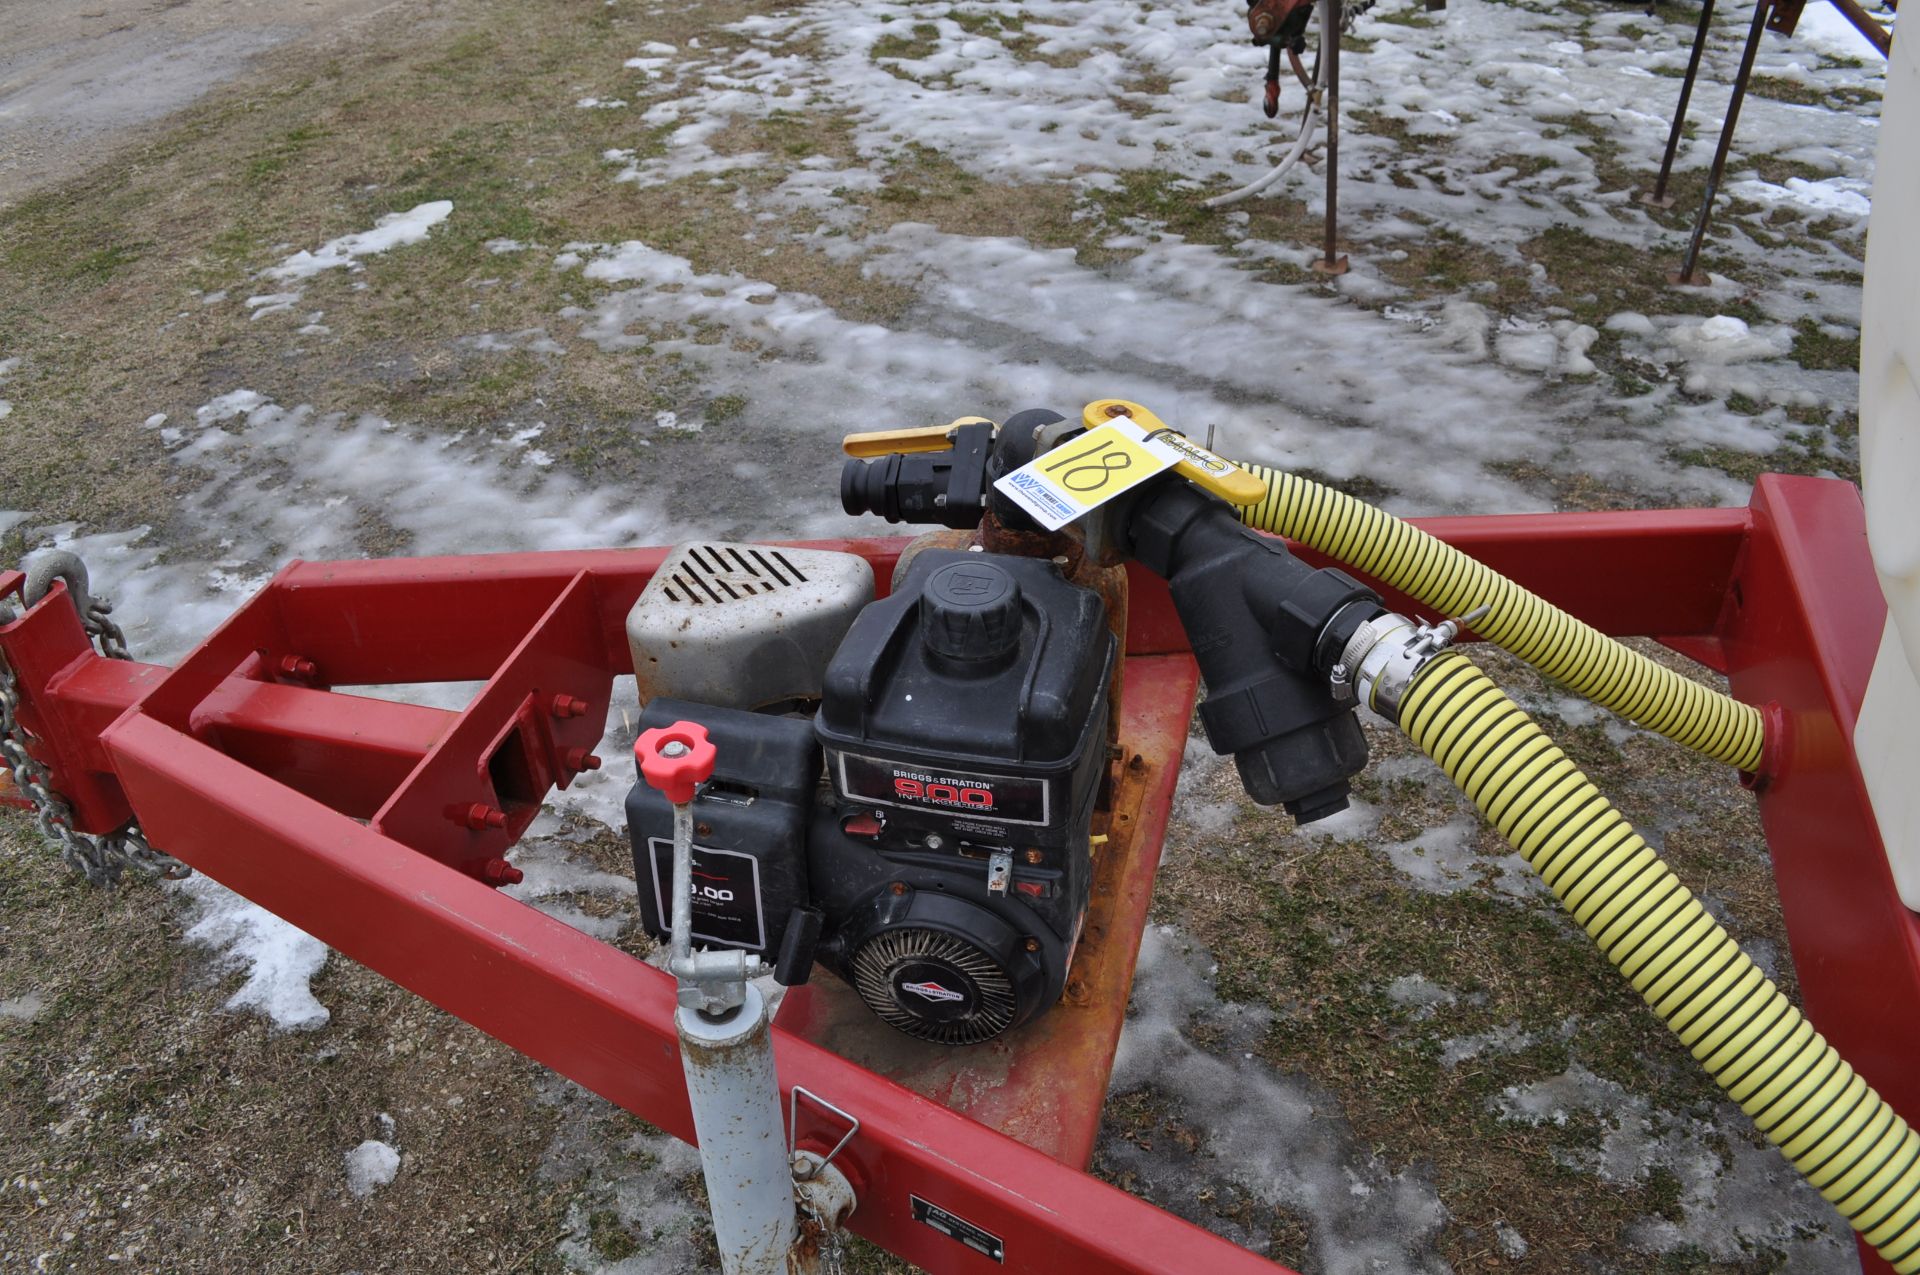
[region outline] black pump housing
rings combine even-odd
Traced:
[[[1347,808],[1351,777],[1367,765],[1368,748],[1352,707],[1333,699],[1327,675],[1338,652],[1328,633],[1379,611],[1377,594],[1338,570],[1313,568],[1294,557],[1278,539],[1265,537],[1239,523],[1226,503],[1183,482],[1164,482],[1136,500],[1126,524],[1132,555],[1167,580],[1208,691],[1199,713],[1214,751],[1233,754],[1244,788],[1256,803],[1282,805],[1301,824],[1327,817]]]

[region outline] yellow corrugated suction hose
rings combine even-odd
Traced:
[[[1754,964],[1636,832],[1520,708],[1465,656],[1448,650],[1414,673],[1399,706],[1400,725],[1449,775],[1547,883],[1559,900],[1731,1097],[1815,1187],[1901,1275],[1920,1273],[1920,1136],[1853,1070]]]
[[[1265,499],[1237,511],[1248,525],[1303,543],[1409,595],[1443,616],[1459,616],[1487,604],[1490,613],[1472,626],[1482,636],[1597,703],[1680,744],[1745,771],[1756,771],[1761,763],[1765,730],[1760,711],[1690,680],[1642,656],[1455,549],[1386,512],[1310,480],[1262,466],[1242,465],[1268,485]]]

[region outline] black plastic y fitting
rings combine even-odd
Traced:
[[[1228,505],[1180,480],[1157,482],[1136,500],[1125,521],[1129,553],[1167,580],[1208,691],[1199,713],[1215,753],[1232,753],[1248,796],[1262,805],[1282,804],[1299,823],[1309,823],[1347,808],[1350,778],[1367,764],[1367,746],[1351,706],[1334,700],[1327,676],[1354,628],[1381,610],[1377,594],[1338,570],[1312,568],[1291,555],[1280,541],[1262,536],[1238,522]]]

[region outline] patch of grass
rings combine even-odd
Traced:
[[[1407,118],[1365,109],[1344,111],[1342,124],[1364,134],[1390,138],[1405,146],[1410,143],[1419,144],[1419,140],[1410,136]]]
[[[1172,81],[1164,72],[1153,69],[1134,72],[1117,86],[1115,100],[1122,110],[1137,118],[1146,116],[1163,107],[1165,97],[1171,91]]]
[[[1858,336],[1835,336],[1822,331],[1822,325],[1810,316],[1796,320],[1792,354],[1793,359],[1807,370],[1855,370],[1860,366],[1860,340]]]
[[[1832,449],[1826,430],[1795,431],[1789,435],[1789,444],[1766,453],[1755,453],[1717,446],[1701,446],[1669,449],[1666,456],[1675,463],[1718,470],[1746,485],[1750,485],[1763,473],[1814,475],[1829,472],[1858,485],[1860,474],[1857,456],[1841,453]]]
[[[1707,299],[1697,292],[1668,285],[1663,266],[1669,252],[1677,263],[1679,246],[1601,238],[1573,225],[1556,224],[1520,246],[1523,256],[1545,267],[1549,281],[1563,290],[1558,302],[1570,309],[1577,320],[1599,328],[1609,316],[1626,310],[1646,314],[1730,314],[1754,324],[1771,321],[1753,305],[1743,300]]]
[[[1627,162],[1616,136],[1616,126],[1612,120],[1576,113],[1556,121],[1565,131],[1582,137],[1580,148],[1594,166],[1595,178],[1603,191],[1628,190],[1643,184],[1650,185],[1652,175]]]
[[[1114,188],[1095,192],[1089,196],[1090,206],[1105,225],[1115,230],[1148,222],[1199,242],[1224,242],[1220,215],[1201,206],[1207,192],[1191,180],[1163,170],[1131,170],[1118,174]]]
[[[499,1253],[531,1255],[523,1270],[546,1273],[570,1192],[535,1179],[555,1118],[532,1094],[543,1071],[490,1038],[337,955],[316,983],[334,1017],[322,1036],[272,1032],[261,1019],[222,1010],[241,979],[181,941],[186,915],[173,893],[156,883],[129,881],[112,891],[91,890],[59,865],[21,814],[0,814],[0,934],[5,935],[7,996],[33,989],[47,1007],[31,1021],[0,1020],[0,1154],[10,1173],[35,1182],[43,1204],[12,1190],[0,1215],[0,1251],[57,1254],[60,1266],[88,1272],[157,1264],[181,1275],[210,1275],[240,1269],[274,1275],[349,1269],[494,1270]],[[363,1202],[346,1195],[341,1157],[364,1138],[384,1136],[376,1116],[393,1112],[406,1162],[396,1181]]]
[[[1418,29],[1429,29],[1436,25],[1435,20],[1423,11],[1409,7],[1398,9],[1375,9],[1368,15],[1374,20],[1392,25]]]
[[[1501,154],[1491,157],[1478,171],[1485,173],[1497,172],[1503,169],[1512,169],[1516,178],[1525,179],[1535,177],[1553,168],[1552,160],[1542,155]]]
[[[1777,155],[1759,155],[1753,157],[1752,164],[1756,175],[1762,180],[1775,185],[1784,185],[1789,179],[1798,178],[1808,181],[1817,181],[1832,175],[1832,170],[1806,162],[1786,159]]]
[[[1358,475],[1343,479],[1337,479],[1312,468],[1301,467],[1292,470],[1301,477],[1366,502],[1376,504],[1389,499],[1398,494],[1397,489],[1365,475]]]
[[[244,172],[246,180],[250,183],[265,181],[281,173],[298,160],[311,145],[328,135],[325,129],[311,123],[297,125],[283,133],[248,159]]]
[[[1825,99],[1822,91],[1794,80],[1763,74],[1753,74],[1749,81],[1749,92],[1757,96],[1780,102],[1802,105],[1821,105]]]
[[[1532,295],[1526,278],[1517,274],[1494,252],[1473,242],[1468,236],[1448,226],[1430,226],[1420,238],[1404,244],[1406,256],[1398,261],[1379,261],[1380,272],[1418,297],[1448,296],[1471,290],[1478,299],[1499,308],[1510,308],[1526,303]]]
[[[868,213],[876,230],[902,221],[927,222],[946,232],[974,236],[1014,236],[1040,247],[1073,247],[1081,249],[1086,262],[1102,257],[1091,237],[1100,228],[1088,221],[1075,221],[1077,195],[1062,183],[1006,184],[982,181],[939,150],[914,143],[889,158],[882,187]],[[902,303],[909,299],[903,289]]]
[[[869,58],[877,63],[889,60],[918,60],[927,57],[937,49],[940,37],[939,29],[933,23],[915,23],[908,35],[889,32],[878,38],[870,48]]]
[[[1529,458],[1488,462],[1486,468],[1530,490],[1548,495],[1555,509],[1587,511],[1638,509],[1653,507],[1655,502],[1644,496],[1623,489],[1565,465],[1544,463]]]
[[[1749,80],[1749,91],[1758,96],[1785,103],[1809,106],[1861,105],[1878,104],[1880,95],[1870,90],[1851,85],[1811,86],[1792,79],[1755,73]]]
[[[0,258],[11,275],[86,289],[96,287],[141,259],[152,243],[130,233],[136,210],[132,202],[121,198],[95,204],[67,189],[34,193],[0,216]]]
[[[983,36],[1000,36],[1022,32],[1025,27],[1025,17],[1018,14],[1004,14],[988,10],[964,10],[951,7],[944,16],[969,34]]]
[[[642,1244],[622,1223],[617,1213],[610,1209],[600,1209],[591,1213],[588,1220],[588,1240],[596,1254],[609,1261],[619,1262],[639,1251]]]

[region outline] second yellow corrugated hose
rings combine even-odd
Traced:
[[[1584,696],[1667,738],[1747,772],[1760,768],[1764,741],[1764,719],[1758,710],[1655,663],[1437,539],[1386,512],[1310,480],[1262,466],[1241,466],[1267,484],[1266,498],[1237,511],[1247,524],[1304,544],[1409,595],[1442,616],[1459,616],[1486,604],[1491,611],[1473,626],[1477,633]]]
[[[1609,803],[1516,704],[1462,654],[1449,651],[1433,659],[1415,674],[1399,706],[1400,725],[1449,775],[1539,874],[1559,900],[1735,1102],[1900,1275],[1920,1273],[1920,1136],[1853,1071]]]

